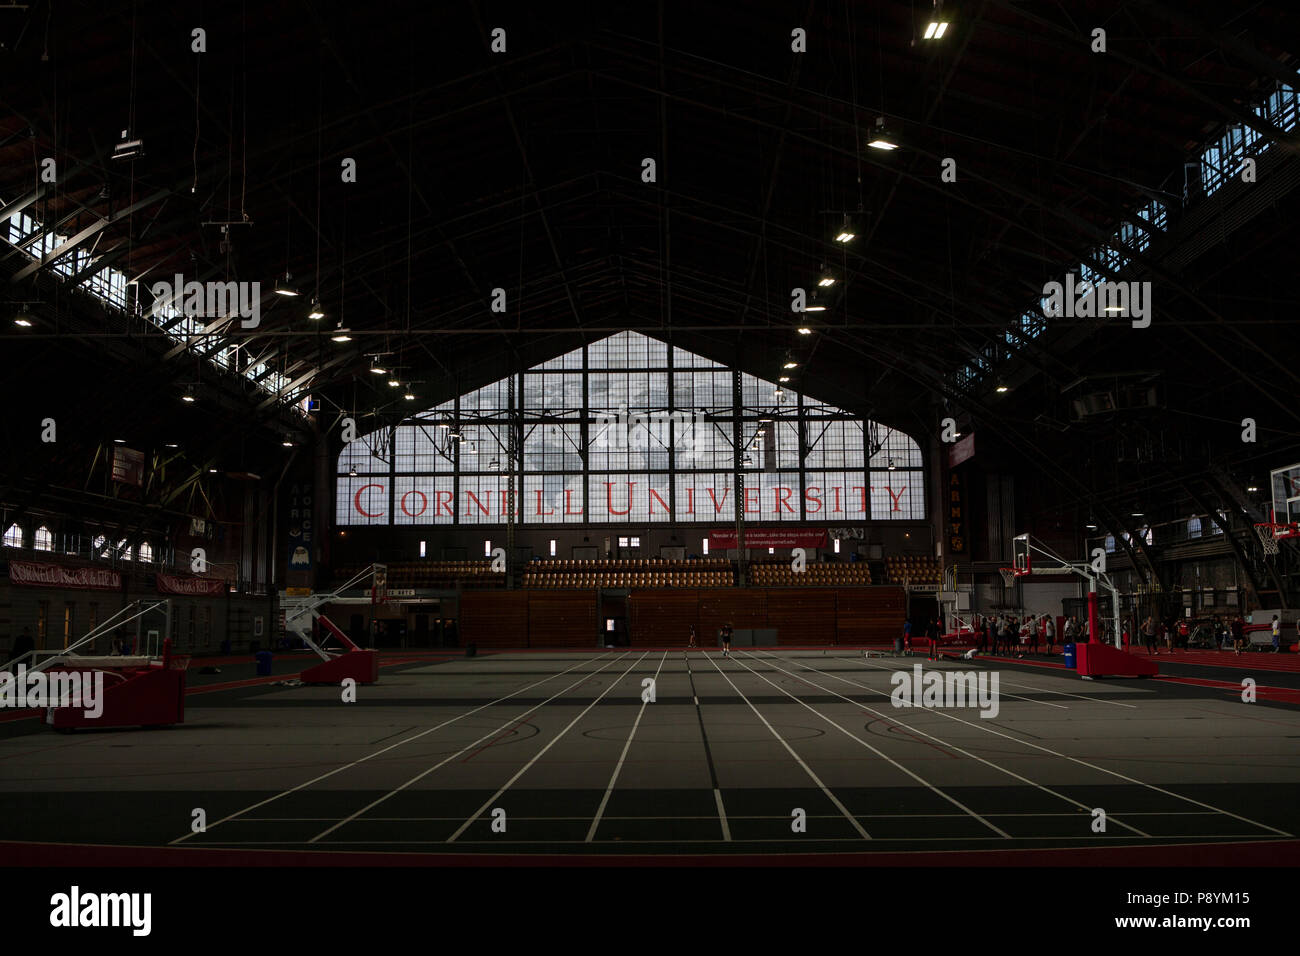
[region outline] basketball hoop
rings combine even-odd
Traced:
[[[1265,555],[1270,556],[1279,554],[1280,547],[1279,540],[1300,534],[1300,526],[1296,523],[1285,524],[1265,523],[1257,523],[1255,527],[1264,549]]]
[[[1013,587],[1018,576],[1017,568],[999,568],[1003,581],[1004,587],[1009,588]]]

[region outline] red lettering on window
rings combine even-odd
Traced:
[[[401,510],[407,515],[411,517],[417,517],[423,514],[427,507],[427,496],[422,492],[418,490],[411,490],[403,494],[400,503]],[[422,499],[422,503],[418,512],[411,512],[407,507],[407,498],[412,495],[418,495]]]
[[[384,512],[372,513],[366,512],[361,505],[361,494],[367,489],[373,487],[384,490],[384,485],[377,483],[365,484],[359,488],[354,496],[353,504],[356,511],[360,514],[367,517],[378,517],[383,516]]]

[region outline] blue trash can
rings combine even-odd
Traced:
[[[269,651],[261,651],[255,654],[256,662],[256,676],[270,676],[272,673],[272,660],[273,654]]]
[[[1064,666],[1069,669],[1076,669],[1076,646],[1072,643],[1068,643],[1063,646]]]

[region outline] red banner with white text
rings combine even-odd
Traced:
[[[757,528],[745,529],[745,548],[821,548],[826,546],[828,538],[826,529]],[[710,549],[733,549],[738,547],[735,528],[709,531]]]
[[[183,577],[159,573],[155,575],[156,590],[161,594],[166,594],[190,596],[217,596],[225,593],[229,586],[227,582],[221,579]]]

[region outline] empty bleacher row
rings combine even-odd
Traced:
[[[504,586],[505,572],[492,572],[490,559],[456,561],[420,560],[387,563],[387,586],[391,589],[447,589],[459,587],[483,587]],[[369,566],[336,567],[334,574],[337,583],[342,584]],[[371,585],[371,579],[366,579],[360,586],[369,589]]]
[[[731,564],[727,559],[716,558],[684,560],[639,558],[603,560],[534,560],[526,566],[522,581],[524,588],[564,589],[569,588],[710,588],[735,586],[735,579]]]
[[[918,556],[889,556],[884,559],[890,583],[899,584],[908,583],[912,585],[937,585],[941,583],[942,569],[937,558]]]
[[[656,558],[602,559],[534,559],[524,566],[519,582],[524,588],[561,589],[723,588],[736,586],[735,564],[726,558],[680,560]],[[471,560],[417,560],[388,563],[388,589],[451,589],[504,587],[506,574],[492,571],[489,559]],[[748,574],[750,585],[758,587],[854,587],[886,582],[874,581],[868,563],[809,562],[804,571],[794,572],[787,560],[751,564]],[[889,584],[939,584],[942,572],[937,559],[912,556],[891,556],[884,559]],[[344,566],[335,568],[333,576],[337,587],[368,566]],[[368,578],[360,586],[368,589],[372,585]]]
[[[797,572],[786,562],[753,565],[750,570],[750,580],[754,585],[764,587],[815,586],[861,586],[873,584],[870,569],[865,563],[808,563],[804,571]]]

